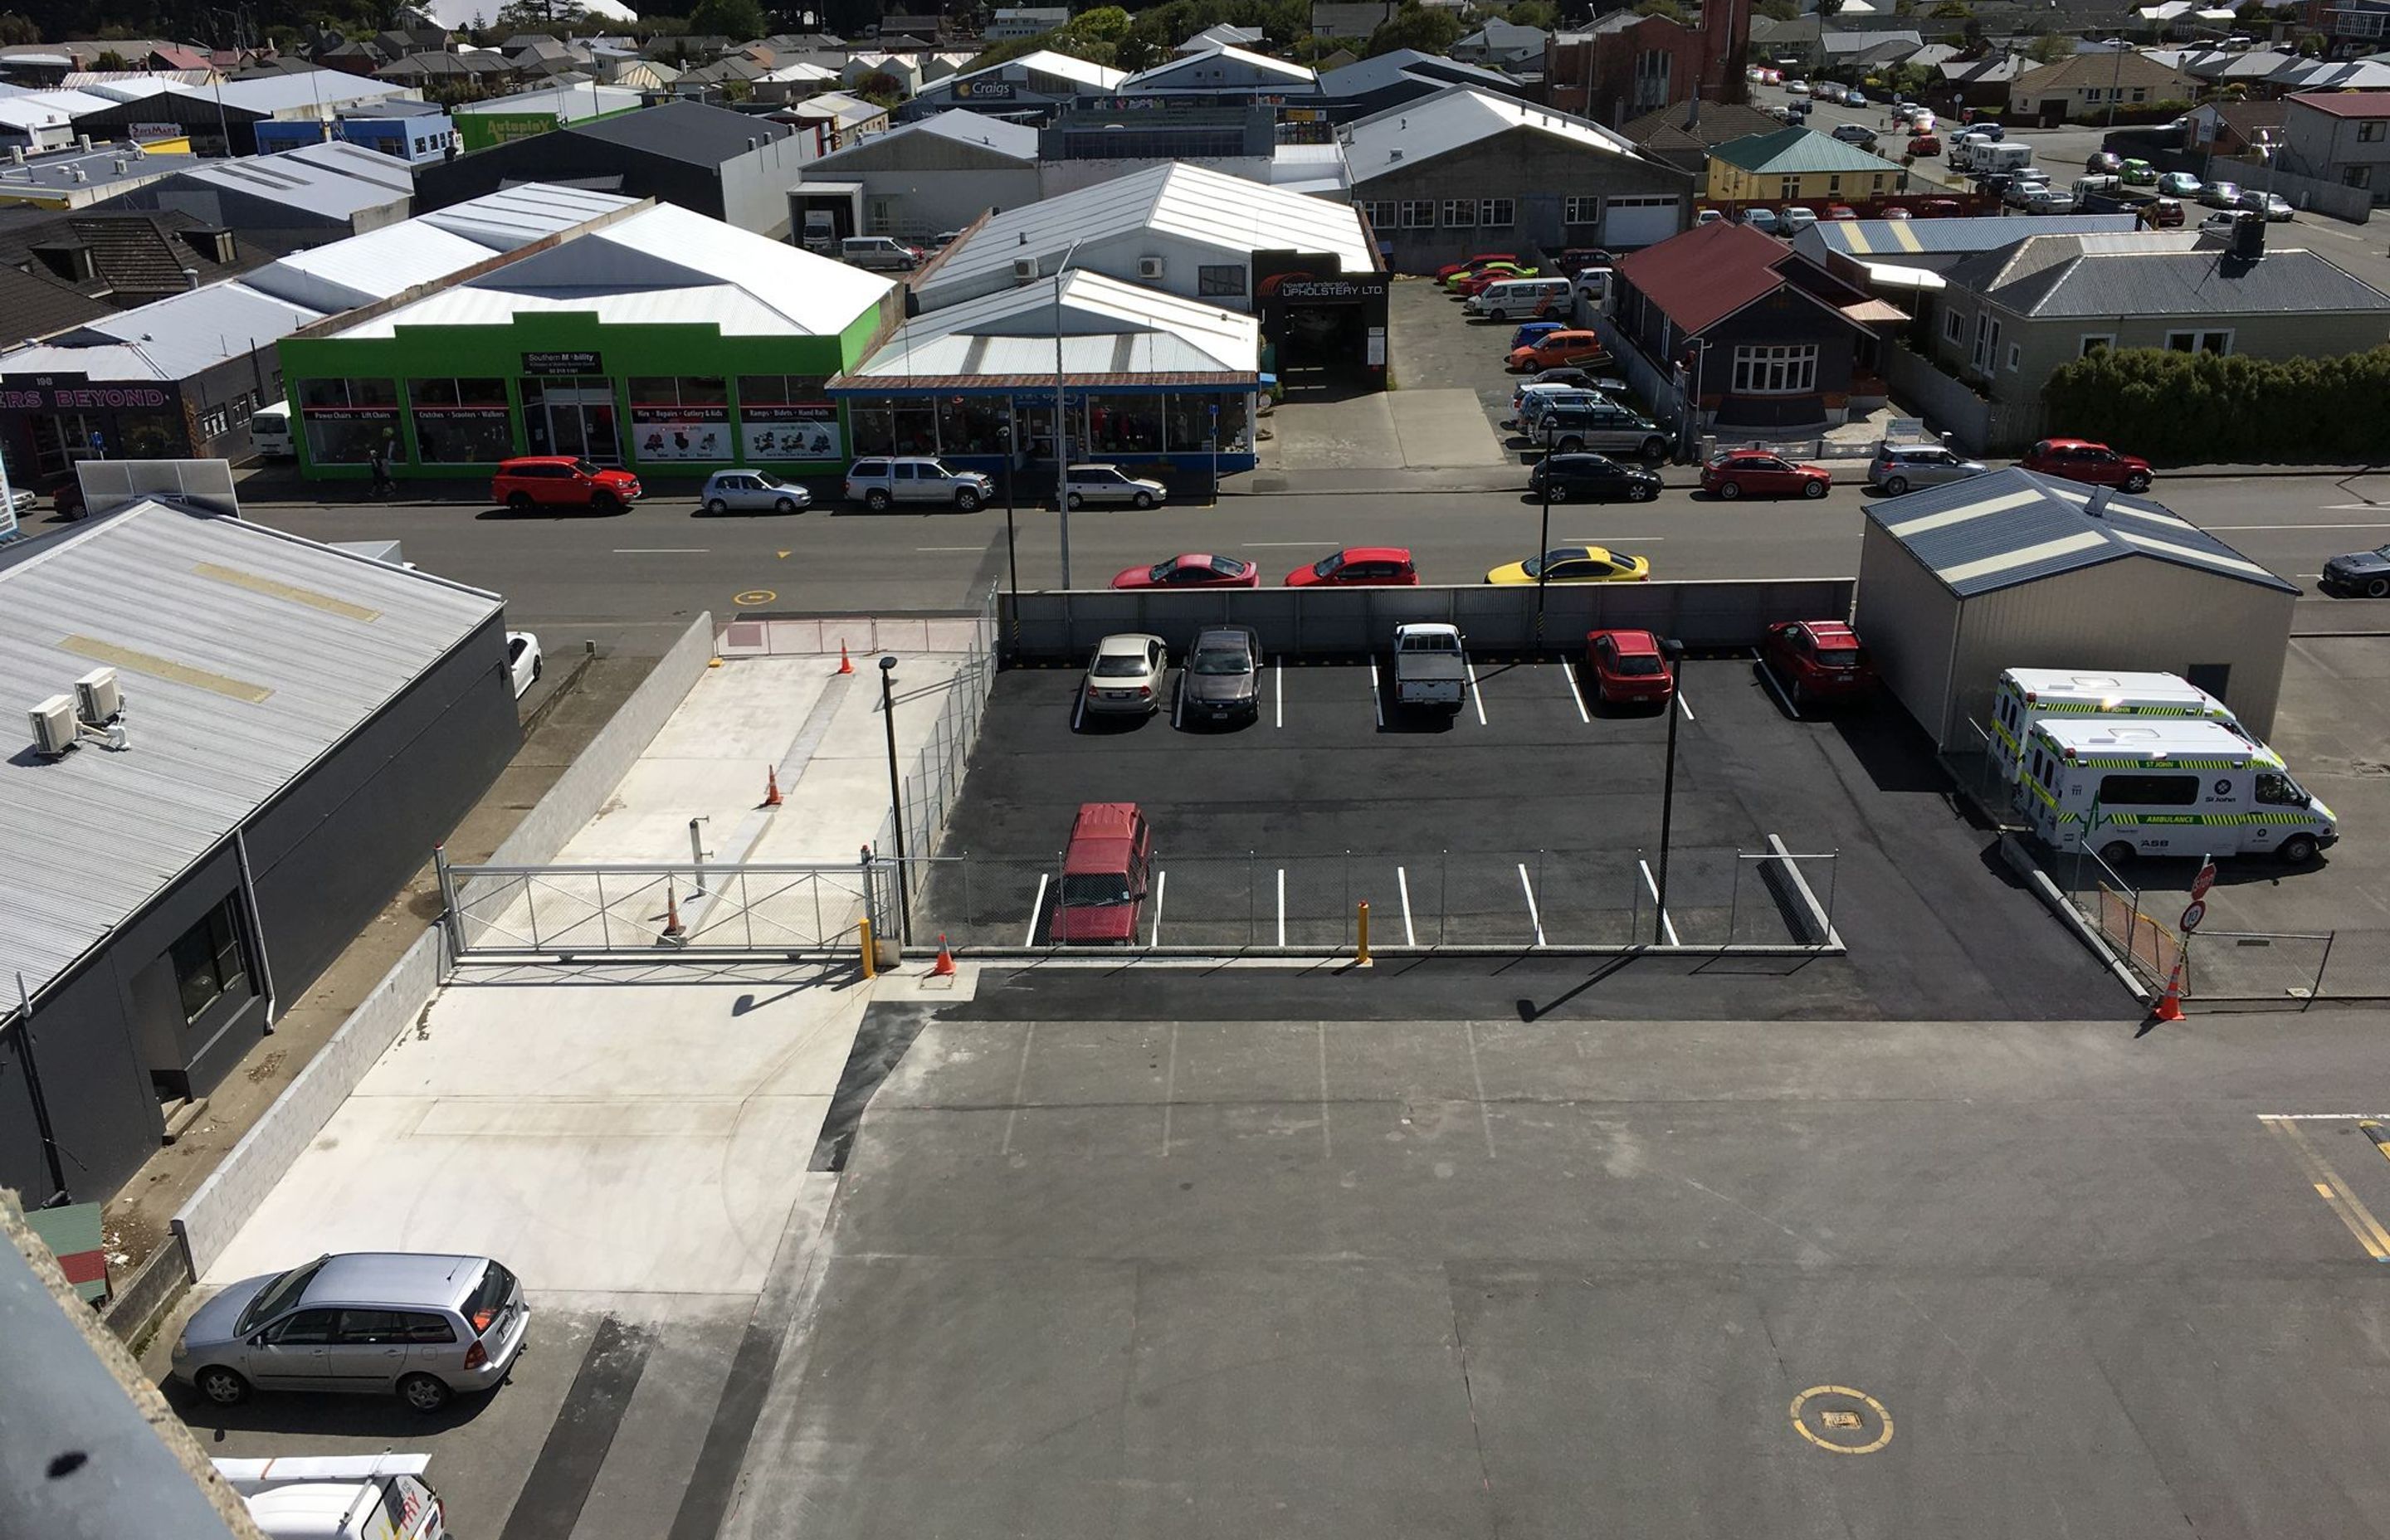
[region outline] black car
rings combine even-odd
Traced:
[[[2324,592],[2380,598],[2390,597],[2390,545],[2371,550],[2336,556],[2323,564],[2320,586]]]
[[[1573,366],[1557,366],[1540,371],[1524,383],[1533,384],[1558,384],[1585,389],[1598,389],[1607,383],[1582,367]]]
[[[1645,502],[1656,497],[1662,485],[1661,478],[1650,470],[1624,465],[1602,455],[1583,453],[1548,456],[1530,470],[1529,490],[1539,495],[1548,494],[1551,502]]]
[[[2008,173],[1987,173],[1976,176],[1973,180],[1974,186],[1979,193],[2005,199],[2007,195],[2015,184],[2015,178]]]

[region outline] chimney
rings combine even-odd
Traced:
[[[196,290],[199,285],[199,276],[196,268],[186,267],[181,270],[186,283],[186,289]]]
[[[1698,84],[1688,103],[1688,113],[1685,126],[1689,132],[1698,128],[1701,101],[1701,95]]]
[[[87,134],[78,135],[78,148],[86,154],[94,148],[91,136]]]
[[[2097,488],[2085,507],[2085,512],[2088,517],[2098,519],[2105,518],[2107,509],[2113,494],[2113,488],[2103,485]]]

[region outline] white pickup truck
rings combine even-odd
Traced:
[[[1395,627],[1393,660],[1396,705],[1406,708],[1458,712],[1464,703],[1467,686],[1467,662],[1460,632],[1449,623],[1414,622]]]
[[[421,1479],[429,1456],[388,1454],[364,1457],[303,1457],[263,1459],[214,1459],[215,1469],[245,1499],[252,1521],[270,1540],[442,1540],[445,1534],[443,1504]]]

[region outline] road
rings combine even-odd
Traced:
[[[247,510],[262,522],[322,540],[400,537],[405,557],[427,570],[505,594],[512,624],[539,633],[551,653],[587,638],[623,654],[658,653],[700,611],[865,612],[964,607],[1006,574],[1004,510],[877,515],[820,506],[796,517],[702,517],[683,500],[657,500],[615,517],[520,517],[473,506],[265,504]],[[1073,584],[1101,587],[1121,569],[1190,549],[1234,553],[1261,563],[1267,582],[1347,542],[1408,545],[1430,582],[1469,583],[1536,547],[1540,509],[1522,493],[1229,496],[1215,507],[1083,511],[1071,517]],[[1857,571],[1862,494],[1840,485],[1818,503],[1725,504],[1675,488],[1647,506],[1555,507],[1552,542],[1609,544],[1650,557],[1661,579],[1837,576]],[[2328,477],[2171,478],[2159,482],[2158,499],[2283,575],[2309,584],[2330,554],[2390,543],[2390,474],[2342,481]],[[1060,531],[1051,512],[1022,510],[1015,520],[1022,587],[1060,585]],[[2372,606],[2315,597],[2302,602],[2301,628],[2345,628]]]

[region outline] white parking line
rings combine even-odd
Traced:
[[[984,545],[949,545],[940,546],[916,547],[917,553],[977,553],[985,549]]]
[[[1765,661],[1761,661],[1756,665],[1760,677],[1786,712],[1796,720],[1800,719],[1799,710],[1775,679],[1773,672]]]
[[[1383,706],[1378,673],[1373,660],[1368,663],[1373,711],[1377,727],[1381,731],[1384,726]]]
[[[1277,945],[1282,949],[1286,944],[1285,868],[1277,868]]]
[[[1659,901],[1659,894],[1655,879],[1648,862],[1638,858],[1648,891],[1652,894],[1656,905]],[[1669,945],[1681,944],[1672,920],[1663,908],[1661,912],[1661,923]]]
[[[1676,701],[1687,722],[1696,721],[1695,714],[1690,705],[1689,699],[1679,682],[1676,694]]]
[[[1160,928],[1166,887],[1166,870],[1157,873],[1154,889],[1152,924],[1149,946],[1158,946]]]
[[[2276,530],[2294,531],[2330,530],[2368,530],[2384,527],[2380,521],[2368,522],[2325,523],[2294,523],[2199,526],[2204,530],[2211,532],[2233,533],[2260,532]],[[2329,505],[2327,510],[2337,508],[2353,508],[2371,505]]]
[[[1536,935],[1536,945],[1540,947],[1546,944],[1545,933],[1541,925],[1536,896],[1524,863],[1520,863],[1517,868],[1525,896]]]
[[[1272,668],[1274,700],[1274,726],[1283,728],[1283,693],[1282,689],[1283,665],[1281,658]]]
[[[612,554],[710,554],[709,548],[663,547],[647,548],[613,548]],[[982,547],[971,547],[978,550]]]
[[[1482,726],[1488,725],[1477,677],[1472,661],[1464,655],[1464,665],[1469,682],[1470,693]]]
[[[1564,661],[1560,665],[1582,723],[1589,725],[1590,718],[1575,677],[1574,664]]]
[[[1413,922],[1406,869],[1398,865],[1397,873],[1403,920],[1406,935],[1406,944],[1413,946],[1417,944]]]
[[[1074,733],[1080,730],[1082,726],[1086,698],[1086,691],[1083,684],[1077,692],[1077,699],[1074,710],[1073,727]]]
[[[1039,883],[1024,941],[1024,947],[1034,946],[1038,919],[1042,911],[1050,874],[1041,874]]]

